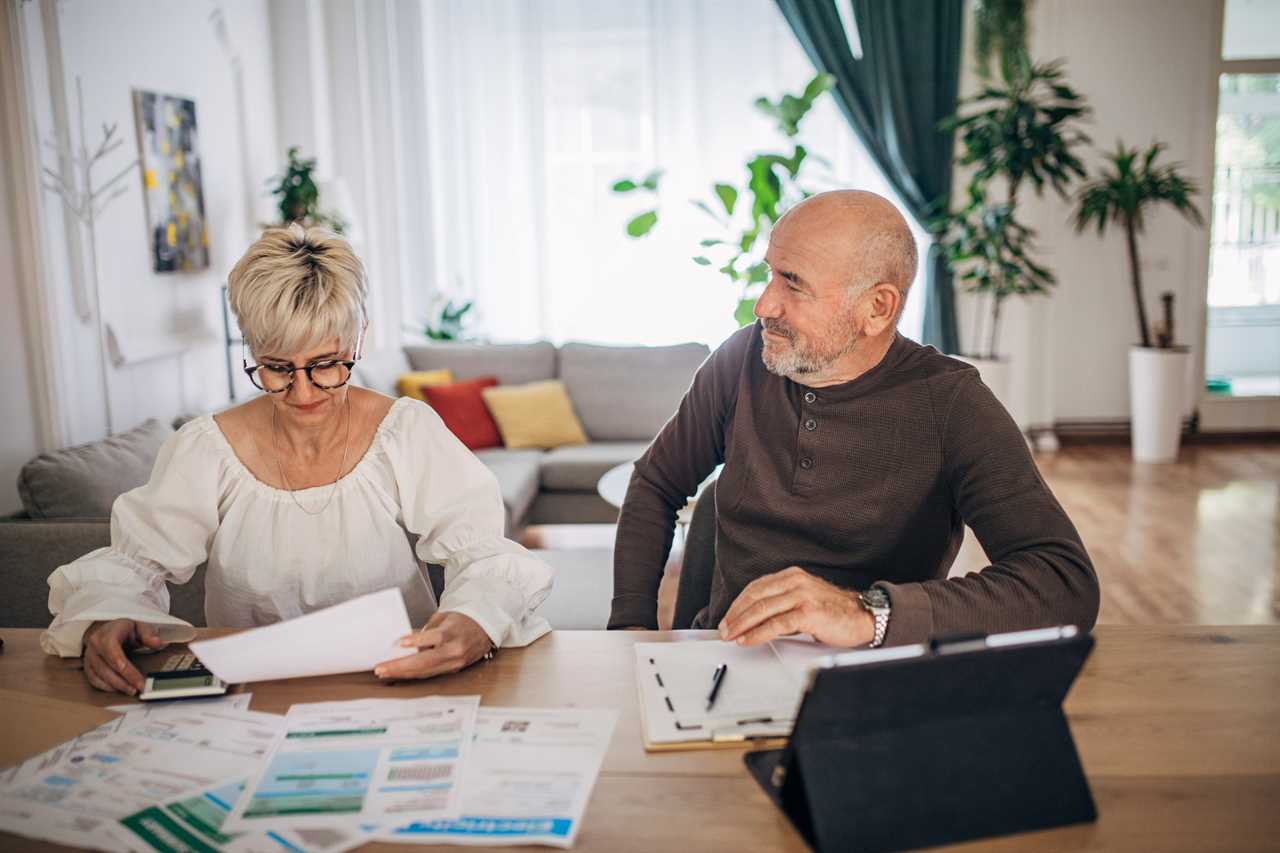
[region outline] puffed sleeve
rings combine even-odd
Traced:
[[[127,618],[153,623],[166,642],[184,642],[194,638],[194,627],[169,613],[169,594],[165,582],[186,583],[205,560],[219,522],[218,501],[220,463],[202,432],[213,425],[206,418],[188,423],[162,446],[148,483],[121,495],[112,506],[111,543],[55,570],[49,578],[49,608],[55,618],[40,638],[44,652],[70,658],[81,655],[83,633],[93,621]]]
[[[445,568],[445,585],[438,609],[463,614],[477,621],[496,646],[525,646],[550,630],[548,622],[533,612],[552,589],[553,569],[504,536],[504,509],[496,477],[448,430],[433,409],[421,402],[401,401],[406,408],[398,422],[391,447],[404,527],[419,537],[416,548],[419,558]]]

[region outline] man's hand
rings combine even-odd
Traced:
[[[402,637],[399,643],[402,647],[412,647],[420,649],[419,653],[379,663],[374,670],[374,675],[385,680],[420,679],[459,671],[484,656],[492,646],[489,636],[472,618],[454,612],[436,612],[422,630]]]
[[[83,635],[83,669],[88,682],[98,690],[135,695],[145,687],[145,677],[128,661],[125,651],[142,646],[152,649],[159,649],[165,645],[154,626],[130,619],[93,622]]]
[[[842,589],[811,574],[795,565],[782,571],[758,579],[747,585],[733,603],[720,625],[721,639],[745,645],[754,645],[793,633],[808,633],[821,642],[836,646],[851,647],[866,645],[874,639],[874,617],[859,603],[857,592]]]

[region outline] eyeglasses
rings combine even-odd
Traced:
[[[245,360],[243,369],[254,386],[270,394],[279,394],[288,391],[293,385],[296,372],[303,371],[314,386],[323,390],[334,390],[348,383],[353,368],[356,362],[352,360],[327,360],[298,368],[291,365],[249,364]]]

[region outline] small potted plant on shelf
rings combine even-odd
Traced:
[[[268,179],[270,194],[278,197],[279,224],[287,225],[296,222],[306,226],[319,225],[327,228],[340,235],[345,233],[349,224],[341,214],[334,210],[323,210],[320,205],[320,191],[322,185],[317,183],[313,175],[316,169],[316,159],[302,157],[296,145],[287,150],[287,161],[283,173]]]
[[[1142,233],[1146,216],[1152,208],[1167,204],[1197,226],[1204,224],[1202,215],[1191,199],[1198,190],[1194,183],[1182,175],[1178,164],[1156,166],[1156,161],[1165,146],[1155,142],[1144,152],[1119,142],[1115,151],[1107,155],[1108,168],[1095,180],[1085,185],[1078,194],[1075,224],[1078,233],[1093,223],[1101,237],[1111,222],[1124,227],[1128,252],[1130,279],[1140,341],[1130,348],[1129,367],[1133,458],[1141,462],[1169,462],[1177,457],[1190,380],[1191,353],[1188,347],[1175,344],[1172,292],[1162,294],[1163,310],[1161,319],[1152,324],[1148,321],[1138,249],[1138,236]]]

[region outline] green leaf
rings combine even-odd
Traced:
[[[738,190],[730,184],[718,183],[714,185],[714,190],[725,210],[727,214],[732,215],[738,196]]]
[[[755,299],[740,299],[734,313],[734,318],[740,327],[749,325],[755,321],[754,310],[757,300]]]
[[[700,241],[700,245],[705,248],[717,245],[726,245],[725,241],[717,239],[705,239]]]
[[[693,200],[691,203],[696,207],[706,213],[718,222],[722,222],[721,217],[704,202],[700,200]]]
[[[759,262],[749,267],[746,272],[748,284],[763,283],[768,280],[769,270],[767,263]]]
[[[710,266],[713,262],[708,258],[702,255],[693,257],[694,262],[701,266]]]
[[[660,179],[664,175],[664,170],[657,169],[650,172],[644,179],[641,185],[645,188],[651,191],[656,191],[658,187]]]
[[[821,73],[810,80],[803,91],[802,98],[806,101],[810,103],[820,95],[834,88],[836,84],[836,78],[832,75]]]
[[[611,188],[614,193],[625,193],[633,191],[638,188],[637,184],[633,181],[629,179],[623,179],[614,183]]]
[[[634,238],[638,238],[647,235],[657,222],[658,218],[657,211],[648,211],[633,218],[626,226],[626,230],[629,235]]]

